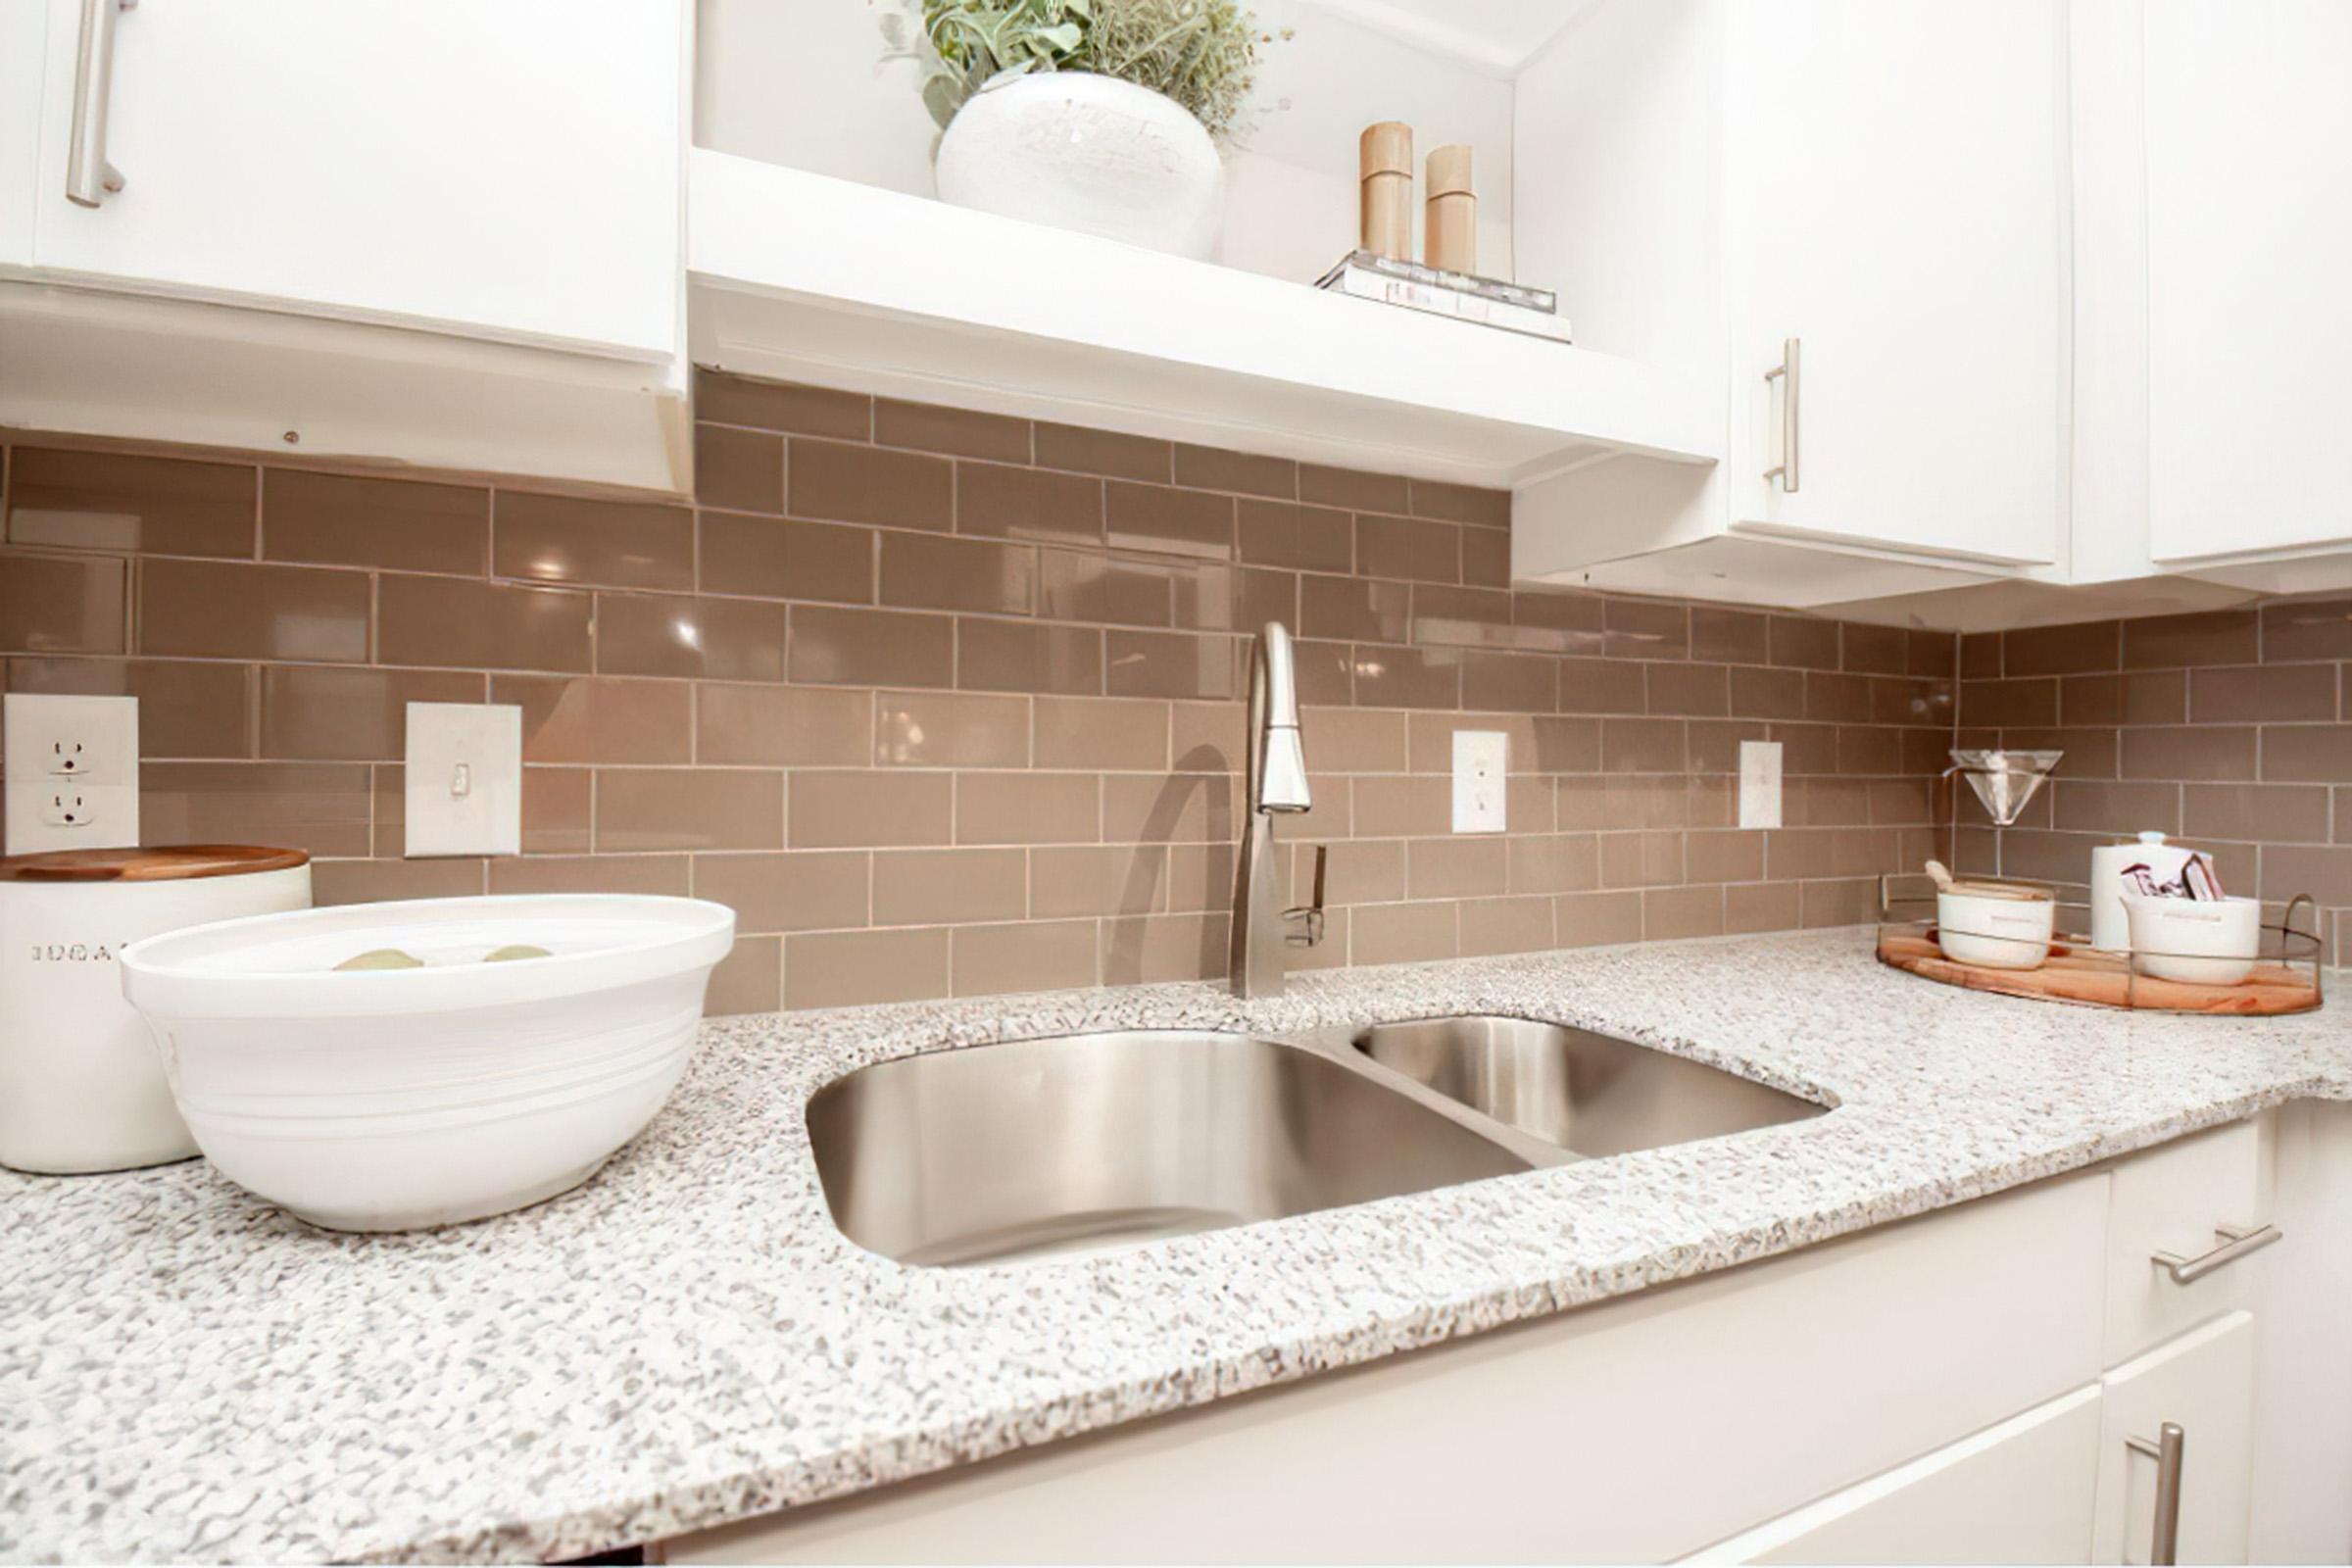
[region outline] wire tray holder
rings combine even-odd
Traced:
[[[2146,973],[2147,957],[2212,961],[2213,955],[2171,955],[2133,950],[2098,950],[2081,932],[2090,925],[2088,886],[2002,880],[2050,892],[2056,905],[2056,930],[2047,963],[2028,970],[1966,964],[1942,956],[1936,940],[1938,929],[1936,884],[1923,873],[1883,873],[1879,878],[1878,955],[1882,961],[1936,981],[2007,994],[2126,1009],[2275,1015],[2315,1009],[2325,1004],[2325,944],[2315,899],[2300,893],[2278,907],[2278,919],[2262,924],[2253,972],[2240,982],[2223,985],[2177,981]],[[1956,933],[2022,949],[2025,945],[2013,933],[1962,930]]]

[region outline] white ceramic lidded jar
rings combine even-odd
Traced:
[[[2124,901],[2126,871],[2134,866],[2146,866],[2150,883],[2159,886],[2181,882],[2191,861],[2205,859],[2203,853],[2185,846],[2168,843],[2166,833],[2142,830],[2134,842],[2097,846],[2092,849],[2089,893],[2092,947],[2106,952],[2124,952],[2132,946],[2129,916]]]
[[[192,1157],[199,1152],[176,1108],[152,1031],[122,995],[117,957],[123,947],[140,938],[232,917],[309,907],[312,902],[309,858],[304,852],[244,846],[64,851],[0,858],[0,1165],[37,1174],[68,1174],[128,1169]]]

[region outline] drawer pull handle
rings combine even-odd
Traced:
[[[2184,1451],[2184,1430],[2179,1423],[2163,1422],[2156,1443],[2135,1436],[2125,1439],[2130,1449],[2155,1460],[2159,1467],[2154,1502],[2149,1561],[2152,1568],[2168,1568],[2177,1563]]]
[[[2170,1251],[2152,1253],[2152,1261],[2167,1270],[2174,1282],[2185,1285],[2281,1240],[2283,1234],[2277,1226],[2267,1224],[2255,1229],[2216,1226],[2216,1235],[2222,1240],[2219,1246],[2194,1257],[2185,1257]]]

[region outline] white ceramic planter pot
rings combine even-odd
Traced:
[[[938,193],[947,202],[1027,220],[1069,228],[1198,259],[1207,259],[1216,244],[1224,209],[1223,170],[1213,143],[1200,121],[1166,96],[1116,78],[1085,73],[1046,73],[1012,78],[974,94],[956,114],[940,143],[935,169]]]

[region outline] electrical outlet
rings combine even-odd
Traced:
[[[1745,829],[1776,828],[1783,826],[1783,747],[1779,742],[1741,741],[1740,751],[1739,825]]]
[[[1502,832],[1506,825],[1507,732],[1455,730],[1452,737],[1453,787],[1452,796],[1452,830],[1457,833]]]
[[[0,771],[5,771],[6,851],[12,855],[70,848],[134,847],[139,842],[138,715],[136,698],[11,693],[0,710]]]
[[[90,827],[97,819],[98,811],[88,795],[75,785],[66,785],[43,792],[40,806],[42,822],[53,828],[75,829]]]
[[[509,705],[410,703],[407,707],[405,784],[405,853],[409,858],[519,854],[520,707]]]

